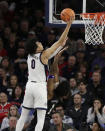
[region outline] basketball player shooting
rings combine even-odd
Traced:
[[[44,65],[47,65],[50,58],[54,56],[63,48],[66,43],[68,33],[72,23],[74,19],[74,16],[72,16],[72,18],[68,21],[65,29],[58,41],[54,43],[51,47],[45,50],[43,50],[43,48],[42,43],[41,43],[35,39],[33,39],[29,40],[26,44],[26,50],[28,54],[28,60],[27,58],[28,68],[29,77],[28,75],[28,81],[26,85],[26,89],[25,93],[24,98],[22,109],[22,112],[20,118],[17,123],[16,127],[16,131],[22,131],[23,127],[29,113],[30,109],[34,108],[35,109],[37,110],[37,123],[35,129],[35,131],[42,131],[44,123],[47,107],[47,89],[46,85],[47,85],[46,81],[46,77]]]

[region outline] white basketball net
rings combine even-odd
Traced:
[[[85,42],[86,44],[90,44],[95,45],[104,44],[102,37],[105,24],[105,14],[103,14],[99,16],[96,14],[95,14],[92,19],[90,15],[92,14],[88,14],[85,18],[85,15],[82,15],[82,18],[85,25]]]

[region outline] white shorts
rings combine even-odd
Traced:
[[[34,82],[29,81],[28,83],[27,81],[26,87],[25,94],[23,102],[23,106],[24,108],[28,108],[31,109],[29,108],[41,109],[45,109],[46,111],[47,107],[47,83],[45,82],[36,83]]]

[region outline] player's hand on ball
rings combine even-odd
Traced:
[[[75,16],[71,16],[70,20],[66,22],[68,23],[67,24],[69,24],[69,23],[72,24],[75,19]]]

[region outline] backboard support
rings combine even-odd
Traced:
[[[45,7],[46,15],[46,25],[49,26],[58,27],[65,26],[66,23],[61,20],[60,17],[60,12],[65,8],[70,8],[74,10],[76,14],[76,18],[72,25],[72,27],[79,27],[84,26],[84,24],[82,18],[80,18],[80,14],[82,13],[86,13],[86,12],[90,13],[101,12],[105,11],[105,0],[78,0],[80,1],[76,0],[46,0],[46,5],[45,3],[46,9]]]

